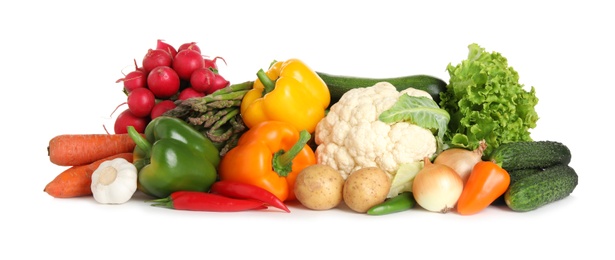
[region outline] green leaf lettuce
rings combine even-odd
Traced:
[[[446,91],[441,93],[441,99],[440,106],[450,114],[449,126],[444,140],[449,146],[476,149],[481,140],[485,140],[487,148],[483,154],[487,155],[501,144],[510,142],[523,141],[532,141],[529,130],[536,127],[536,123],[539,117],[534,109],[538,101],[534,86],[527,92],[519,82],[519,75],[512,67],[508,66],[507,59],[497,52],[488,53],[476,43],[469,45],[469,53],[467,59],[455,66],[449,64],[447,68],[450,78]]]

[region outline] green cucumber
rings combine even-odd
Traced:
[[[331,95],[331,100],[330,104],[334,104],[340,99],[343,94],[352,89],[372,86],[380,82],[388,82],[396,87],[399,92],[410,87],[428,92],[436,103],[440,104],[440,93],[446,91],[447,83],[444,81],[436,77],[428,75],[413,75],[390,78],[371,78],[334,75],[321,72],[316,72],[328,87]]]
[[[525,177],[537,174],[543,171],[545,169],[541,168],[529,168],[525,169],[519,169],[515,170],[507,171],[510,177],[510,183],[512,184]]]
[[[574,169],[567,165],[559,164],[545,168],[543,171],[523,177],[510,184],[504,195],[504,199],[509,208],[515,211],[524,212],[534,210],[545,205],[564,198],[570,195],[574,190],[578,184],[578,176]]]
[[[571,153],[568,147],[560,142],[550,141],[523,141],[521,142],[512,142],[502,144],[493,150],[489,156],[489,160],[493,161],[508,171],[512,171],[521,169],[538,168],[544,168],[558,164],[568,164],[571,160]]]

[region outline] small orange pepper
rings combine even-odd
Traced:
[[[267,190],[283,201],[295,200],[293,188],[298,173],[306,167],[316,163],[316,158],[314,152],[307,143],[311,137],[310,133],[306,130],[299,131],[290,123],[278,121],[264,121],[251,128],[240,137],[236,146],[227,152],[220,162],[218,173],[221,180],[236,181],[254,185]]]
[[[510,183],[510,177],[507,171],[499,166],[495,163],[490,161],[479,161],[473,168],[467,180],[457,203],[457,212],[462,215],[469,215],[477,213],[481,211],[487,207],[499,197],[506,192]]]

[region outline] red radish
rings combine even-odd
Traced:
[[[170,67],[173,61],[173,58],[169,52],[165,50],[159,49],[149,49],[147,53],[144,57],[142,63],[143,70],[148,73],[158,66],[168,66]]]
[[[123,82],[123,84],[124,90],[126,94],[130,93],[133,89],[144,87],[146,87],[146,75],[143,70],[142,68],[138,67],[136,60],[133,59],[134,64],[135,66],[135,70],[127,74],[125,74],[124,78],[118,79],[115,83]]]
[[[205,58],[204,60],[205,66],[205,68],[209,68],[213,69],[217,71],[218,69],[217,63],[217,59],[221,59],[226,65],[226,61],[221,57],[218,56],[213,59],[209,59]]]
[[[173,101],[169,100],[162,100],[154,105],[149,118],[153,119],[164,114],[166,112],[176,107],[176,105]]]
[[[205,93],[197,90],[192,87],[190,87],[181,91],[178,97],[178,100],[184,100],[195,97],[201,97],[205,96]]]
[[[230,82],[227,80],[221,75],[217,73],[215,73],[214,76],[211,86],[206,93],[208,95],[216,91],[217,90],[224,88],[230,85]]]
[[[159,49],[164,50],[170,53],[171,56],[173,57],[177,54],[177,50],[171,45],[167,43],[166,43],[162,40],[158,39],[157,41],[157,45],[156,49]]]
[[[147,88],[137,88],[128,94],[127,101],[128,108],[132,114],[138,117],[144,117],[149,116],[151,111],[154,106],[156,101],[155,96],[152,91]]]
[[[211,69],[207,68],[198,68],[200,69],[196,69],[191,75],[190,80],[191,87],[200,92],[207,93],[211,86],[214,80],[215,74]]]
[[[191,42],[189,43],[185,43],[179,46],[177,50],[178,50],[179,53],[180,51],[188,49],[198,51],[196,52],[201,53],[201,49],[197,46],[196,42]]]
[[[120,134],[127,133],[127,126],[133,126],[139,133],[143,133],[146,127],[150,120],[149,117],[138,117],[131,113],[129,109],[127,109],[120,113],[116,119],[114,127],[115,134]]]
[[[129,93],[135,89],[140,88],[145,88],[147,87],[146,78],[146,73],[141,70],[136,70],[129,73],[123,78],[117,80],[116,83],[123,82],[123,86],[126,93]]]
[[[186,49],[178,52],[174,59],[173,58],[172,67],[177,73],[180,79],[184,80],[189,81],[192,73],[196,69],[204,67],[204,60],[200,53],[192,49]]]
[[[150,72],[147,78],[147,83],[148,87],[152,92],[156,98],[165,99],[177,94],[180,88],[180,79],[176,71],[171,68],[167,66],[159,66]]]

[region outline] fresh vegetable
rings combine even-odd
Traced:
[[[252,87],[252,82],[248,81],[242,83],[234,84],[214,92],[201,98],[194,98],[178,102],[177,107],[164,113],[165,116],[180,118],[185,121],[212,141],[214,145],[219,149],[220,156],[224,156],[230,149],[236,146],[239,138],[247,129],[239,114],[241,101],[244,96]]]
[[[164,207],[179,210],[203,211],[222,212],[233,212],[260,209],[265,209],[268,207],[263,202],[252,200],[236,199],[227,197],[217,194],[195,191],[177,191],[164,198],[149,201],[153,202],[152,206]]]
[[[295,195],[293,189],[297,174],[306,167],[316,163],[314,152],[307,144],[311,137],[307,130],[298,131],[292,124],[278,121],[264,121],[245,132],[240,138],[236,146],[223,156],[218,169],[220,180],[241,182],[257,186],[269,191],[282,201],[295,200]]]
[[[156,49],[159,49],[167,51],[172,56],[170,57],[175,57],[175,56],[177,53],[177,49],[170,44],[167,43],[160,39],[158,39],[157,42]]]
[[[124,93],[129,94],[133,90],[139,88],[147,88],[146,80],[147,82],[147,73],[143,69],[138,67],[135,59],[134,61],[135,65],[135,69],[124,76],[124,77],[117,80],[116,83],[123,82],[123,89]]]
[[[94,172],[103,162],[117,158],[122,158],[128,161],[132,162],[133,157],[133,153],[121,153],[113,155],[98,160],[89,164],[72,166],[59,174],[50,182],[45,186],[44,191],[54,198],[68,198],[92,195],[91,185],[92,181],[92,175]]]
[[[387,198],[391,198],[396,196],[406,191],[411,192],[414,179],[416,175],[423,167],[423,161],[414,161],[416,162],[405,163],[401,164],[398,169],[395,173],[392,180],[391,187],[387,196]]]
[[[286,212],[291,212],[286,205],[272,193],[264,189],[257,186],[241,182],[220,180],[214,183],[211,187],[210,192],[213,193],[219,194],[223,196],[239,199],[250,199],[259,201],[271,206],[278,208]]]
[[[543,171],[545,169],[541,168],[526,168],[528,169],[523,169],[507,171],[509,175],[510,179],[510,182],[509,187],[517,181],[525,177],[539,173]],[[505,193],[501,195],[491,204],[494,205],[506,205],[505,200]]]
[[[510,177],[507,171],[491,161],[483,161],[476,163],[469,177],[457,202],[457,212],[462,215],[471,215],[479,212],[486,208],[491,204],[499,197],[505,193],[510,184]]]
[[[296,178],[294,186],[294,191],[296,199],[305,207],[314,210],[327,210],[338,206],[343,201],[342,192],[344,184],[344,180],[340,173],[336,170],[327,165],[317,164],[313,164],[300,171]]]
[[[537,174],[543,171],[545,169],[543,168],[525,168],[527,169],[522,169],[507,171],[509,174],[511,182],[511,184],[525,177]]]
[[[217,90],[224,88],[230,85],[230,82],[227,80],[220,74],[216,72],[214,75],[212,83],[209,90],[205,93],[208,94],[210,94]]]
[[[290,59],[286,61],[275,61],[265,73],[261,68],[257,74],[258,78],[253,85],[253,89],[246,94],[241,103],[241,117],[249,129],[264,121],[280,121],[289,123],[299,130],[306,130],[310,133],[314,133],[315,126],[325,115],[325,111],[330,101],[330,95],[327,86],[315,72],[299,59]]]
[[[372,78],[349,76],[335,75],[322,72],[316,72],[328,87],[331,95],[331,105],[335,104],[340,99],[342,95],[352,89],[372,86],[380,82],[387,82],[393,85],[400,92],[408,88],[412,88],[426,91],[436,103],[440,103],[440,93],[446,90],[447,83],[441,79],[430,75],[412,75],[389,78]]]
[[[201,92],[191,87],[184,88],[186,89],[181,90],[177,98],[177,100],[181,100],[182,101],[191,98],[196,98],[205,96],[205,92]]]
[[[217,63],[218,59],[222,60],[226,65],[226,61],[221,57],[217,56],[212,59],[206,58],[204,58],[205,68],[210,69],[214,71],[218,71],[218,67]]]
[[[92,174],[92,179],[91,188],[94,199],[98,202],[104,204],[121,204],[127,202],[137,190],[137,168],[129,161],[121,157],[102,162]]]
[[[136,144],[128,134],[64,134],[53,137],[49,142],[47,149],[48,155],[51,162],[57,165],[64,166],[72,166],[89,164],[95,161],[114,155],[122,153],[132,152]]]
[[[402,164],[423,160],[425,156],[430,157],[434,156],[438,150],[437,136],[443,135],[449,115],[435,103],[427,92],[411,88],[398,92],[394,86],[386,82],[382,82],[370,87],[356,88],[346,92],[338,102],[331,107],[326,117],[319,122],[315,131],[315,137],[317,160],[320,164],[326,164],[341,172],[342,176],[346,179],[350,173],[365,167],[379,167],[392,177]]]
[[[160,66],[171,67],[173,62],[174,57],[170,53],[168,50],[158,49],[149,49],[144,57],[142,61],[142,68],[145,73],[148,74],[156,68]]]
[[[343,201],[350,209],[356,212],[363,213],[367,212],[372,207],[381,203],[385,200],[391,186],[391,182],[386,172],[376,167],[364,167],[354,172],[345,180],[343,188]]]
[[[191,75],[190,79],[190,83],[191,87],[200,92],[208,94],[212,93],[214,91],[210,91],[210,89],[214,80],[215,74],[212,70],[204,67],[195,69]]]
[[[168,100],[164,100],[157,102],[152,109],[151,113],[150,114],[150,118],[153,119],[158,117],[162,115],[168,111],[173,109],[177,107],[174,101]]]
[[[370,208],[367,212],[368,215],[383,215],[395,213],[404,211],[412,208],[415,206],[416,202],[412,193],[407,191],[401,193],[394,197],[386,199],[385,201]]]
[[[466,183],[474,167],[477,163],[482,161],[483,152],[486,148],[486,143],[483,141],[481,141],[478,148],[472,151],[465,148],[461,148],[455,147],[447,149],[438,154],[433,163],[439,164],[443,164],[448,166],[452,168],[461,177],[463,182]]]
[[[127,134],[127,127],[131,126],[136,129],[136,132],[143,133],[146,127],[150,120],[146,117],[139,117],[135,115],[127,108],[117,116],[114,125],[114,134]]]
[[[190,48],[179,50],[175,56],[172,62],[172,67],[181,80],[190,81],[190,77],[195,70],[201,68],[205,67],[204,60],[200,52]]]
[[[147,86],[157,98],[162,99],[167,99],[178,93],[180,89],[180,78],[177,72],[172,68],[168,66],[158,66],[153,69],[148,75],[147,80]]]
[[[179,52],[183,50],[191,50],[195,51],[199,53],[201,53],[201,49],[200,48],[197,44],[196,42],[188,42],[180,45],[177,50]]]
[[[511,184],[504,195],[506,204],[514,211],[522,212],[531,211],[553,202],[560,200],[570,195],[574,190],[578,184],[578,175],[574,169],[568,165],[560,164],[548,167],[538,173],[527,176],[520,179]]]
[[[523,142],[512,142],[503,144],[496,149],[490,154],[489,159],[490,160],[495,162],[508,171],[531,168],[543,168],[558,164],[568,164],[571,160],[571,152],[567,146],[562,143],[554,141],[527,141]]]
[[[150,89],[146,88],[137,88],[130,92],[127,97],[127,102],[128,108],[133,115],[137,117],[144,117],[149,116],[152,110],[156,103],[156,98],[154,94]]]
[[[188,124],[180,119],[171,117],[161,116],[152,120],[146,127],[144,136],[138,134],[134,128],[129,127],[128,132],[136,144],[134,152],[134,163],[139,173],[138,189],[144,193],[153,197],[161,198],[169,196],[173,192],[181,190],[192,191],[208,191],[217,178],[216,168],[219,164],[220,158],[217,150],[210,140],[197,131]]]
[[[466,60],[455,66],[449,64],[447,68],[450,78],[445,91],[441,93],[440,106],[450,114],[449,128],[445,140],[450,146],[463,147],[473,150],[479,147],[480,140],[485,140],[487,146],[483,154],[488,155],[501,144],[511,142],[532,141],[529,130],[536,127],[536,123],[539,118],[535,110],[538,100],[533,86],[528,92],[519,82],[519,75],[513,68],[508,66],[507,59],[497,52],[488,53],[477,44],[470,44],[469,53]]]
[[[414,179],[412,189],[413,194],[416,201],[421,207],[429,211],[434,212],[446,213],[455,207],[460,196],[463,190],[463,182],[460,176],[450,167],[442,164],[435,164],[430,161],[428,157],[424,157],[424,166]]]

